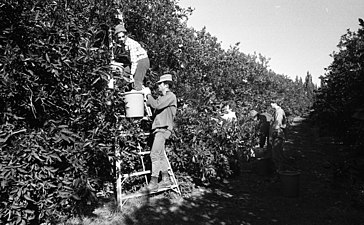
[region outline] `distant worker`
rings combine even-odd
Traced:
[[[130,81],[135,83],[134,84],[134,89],[138,91],[142,90],[143,85],[143,81],[148,70],[150,66],[150,63],[147,52],[138,42],[126,36],[126,30],[124,26],[125,25],[120,24],[115,27],[115,35],[117,36],[117,40],[123,42],[125,46],[125,50],[129,52],[130,56],[131,67],[130,70]]]
[[[259,122],[256,128],[258,134],[259,140],[259,147],[262,148],[266,145],[267,145],[267,150],[271,151],[271,147],[269,139],[269,135],[270,125],[273,118],[271,114],[265,112],[263,113],[258,113],[257,111],[253,110],[251,111],[250,112],[250,116],[255,119],[253,120],[258,120]]]
[[[152,164],[152,169],[150,184],[146,187],[147,191],[155,191],[159,189],[168,187],[172,185],[168,172],[169,167],[168,160],[166,157],[165,146],[166,140],[168,140],[172,133],[174,125],[174,119],[176,114],[177,106],[177,99],[174,93],[169,89],[173,87],[172,78],[172,74],[163,74],[157,83],[158,85],[158,90],[163,94],[156,99],[152,96],[149,88],[144,88],[142,91],[145,96],[147,105],[148,105],[155,109],[155,116],[154,120],[152,124],[152,129],[154,136],[154,140],[152,146],[150,155]],[[162,181],[158,183],[158,179],[160,172],[162,175]]]
[[[285,140],[285,136],[286,122],[287,121],[285,113],[283,109],[276,103],[271,103],[272,108],[276,111],[275,112],[273,116],[273,121],[272,121],[270,130],[272,147],[272,158],[275,165],[277,171],[281,171],[283,168],[283,164],[285,159],[283,149]]]
[[[229,105],[227,105],[224,109],[224,114],[220,117],[223,119],[229,122],[231,122],[235,120],[235,121],[237,120],[236,115],[236,113],[231,110]]]

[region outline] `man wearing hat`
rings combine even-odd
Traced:
[[[130,55],[131,66],[130,70],[131,76],[131,80],[134,81],[134,89],[138,91],[142,90],[143,81],[147,71],[148,70],[150,66],[150,62],[148,57],[147,52],[139,43],[132,39],[126,36],[126,30],[124,26],[125,25],[120,24],[115,27],[115,34],[117,38],[117,40],[123,42],[127,51],[129,51]]]
[[[275,111],[272,122],[271,123],[270,131],[272,147],[272,157],[277,171],[279,171],[283,169],[283,165],[285,160],[286,160],[283,150],[285,139],[285,130],[287,125],[286,122],[286,116],[284,110],[275,102],[271,102],[271,106]]]
[[[168,162],[166,158],[165,149],[165,144],[166,140],[170,138],[174,125],[174,119],[176,114],[177,106],[177,99],[174,93],[169,89],[173,87],[172,78],[172,74],[163,74],[157,83],[159,92],[163,94],[156,99],[152,96],[149,88],[144,88],[142,91],[145,96],[147,105],[155,109],[155,117],[152,124],[152,130],[154,135],[154,139],[150,155],[152,164],[152,171],[150,183],[146,188],[150,191],[154,191],[159,189],[157,188],[163,188],[168,187],[172,184],[169,177],[168,170]],[[158,184],[158,178],[161,171],[162,175],[162,181]]]

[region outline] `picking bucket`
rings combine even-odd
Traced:
[[[281,189],[283,196],[290,197],[297,197],[299,193],[299,182],[300,172],[296,171],[281,171],[279,172],[281,183]]]
[[[126,110],[126,117],[130,118],[131,117],[143,117],[144,115],[144,97],[142,92],[133,91],[131,92],[125,92],[124,94],[124,98]]]
[[[257,174],[263,176],[269,176],[271,175],[273,171],[272,166],[272,162],[271,158],[257,158],[256,164],[255,165],[255,169]]]

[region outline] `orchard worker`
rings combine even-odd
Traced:
[[[251,112],[250,110],[250,115],[254,120],[258,120],[258,124],[256,128],[258,134],[259,140],[259,147],[262,148],[266,145],[267,145],[267,150],[271,151],[271,147],[269,139],[269,135],[270,125],[273,118],[272,115],[266,112],[262,113],[258,113],[257,111],[253,110]]]
[[[285,159],[283,149],[284,144],[285,140],[286,118],[285,112],[284,111],[277,103],[273,102],[272,104],[271,102],[271,107],[275,110],[271,124],[270,133],[271,133],[272,153],[272,158],[276,168],[277,172],[282,170],[283,168],[283,164]]]
[[[150,63],[147,52],[138,42],[126,36],[126,32],[127,32],[124,26],[125,25],[120,24],[115,27],[115,35],[117,36],[117,40],[123,42],[125,46],[125,50],[129,51],[131,64],[130,73],[131,82],[134,81],[134,89],[138,91],[142,91],[143,81],[148,70],[150,66]]]
[[[154,139],[150,154],[152,166],[151,180],[147,188],[148,191],[155,191],[159,188],[163,188],[168,187],[172,185],[168,172],[168,159],[166,158],[165,147],[166,140],[169,139],[172,133],[174,125],[174,119],[176,114],[177,106],[177,100],[175,94],[170,90],[173,86],[171,73],[162,75],[157,83],[158,85],[158,89],[161,94],[156,100],[152,95],[149,88],[144,88],[142,91],[145,96],[147,105],[155,109],[155,117],[152,124],[152,128]],[[162,181],[158,184],[158,178],[161,171],[162,177]]]

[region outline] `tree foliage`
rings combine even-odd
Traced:
[[[334,131],[340,137],[345,139],[349,137],[348,141],[352,143],[358,138],[358,126],[359,121],[353,117],[356,111],[362,110],[364,107],[363,103],[364,91],[364,72],[363,68],[364,58],[364,25],[361,19],[360,28],[355,32],[348,30],[347,33],[342,36],[338,45],[339,51],[332,53],[333,61],[327,69],[327,75],[321,78],[322,83],[320,89],[318,90],[314,108],[316,112],[317,121],[330,130]]]
[[[255,143],[252,133],[253,122],[247,116],[249,110],[256,109],[267,112],[270,101],[279,101],[288,114],[297,115],[304,113],[310,104],[310,100],[305,93],[303,84],[292,80],[269,69],[269,60],[260,54],[247,55],[239,51],[239,43],[224,51],[216,38],[204,29],[198,31],[187,27],[186,22],[192,10],[178,7],[178,2],[173,0],[101,1],[68,1],[64,0],[50,1],[6,0],[0,6],[0,52],[0,110],[1,114],[0,133],[0,161],[1,193],[0,222],[12,224],[37,224],[55,221],[71,215],[88,203],[94,201],[93,192],[102,189],[104,181],[115,182],[115,172],[112,165],[116,159],[123,161],[120,173],[136,171],[138,167],[130,153],[139,145],[143,148],[148,148],[148,140],[137,135],[148,130],[150,123],[142,124],[137,120],[122,119],[125,107],[121,94],[127,84],[119,79],[116,90],[109,90],[106,85],[110,75],[108,65],[111,55],[109,47],[110,29],[120,22],[115,16],[121,11],[130,36],[144,45],[151,59],[151,69],[147,78],[147,85],[152,85],[161,73],[169,71],[175,74],[175,92],[179,101],[175,138],[170,156],[174,170],[188,174],[196,180],[207,182],[231,176],[238,170],[237,154],[244,157]],[[220,120],[225,105],[230,105],[237,114],[237,122],[216,122],[213,118]],[[104,104],[111,99],[112,105]]]

